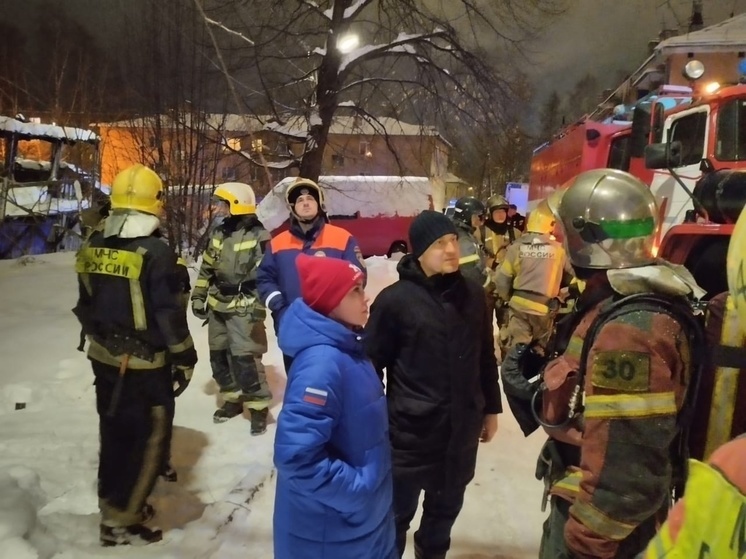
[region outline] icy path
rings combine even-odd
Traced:
[[[223,425],[214,425],[210,417],[215,408],[215,388],[209,370],[206,330],[190,316],[190,324],[201,359],[192,384],[178,401],[172,458],[180,478],[177,484],[158,483],[154,496],[158,524],[166,530],[164,543],[133,550],[99,548],[97,538],[98,516],[95,486],[98,442],[95,399],[90,368],[83,354],[76,351],[79,330],[70,311],[77,297],[72,254],[44,255],[28,261],[0,261],[0,289],[2,304],[0,315],[0,559],[92,559],[122,556],[142,558],[247,559],[270,559],[272,555],[271,527],[274,492],[271,459],[274,424],[264,437],[250,438],[248,421],[237,418]],[[543,515],[538,510],[542,485],[532,478],[540,437],[524,440],[512,418],[504,414],[497,439],[481,449],[477,477],[467,492],[465,507],[455,527],[453,549],[448,559],[495,559],[536,557]],[[264,358],[276,400],[281,400],[284,380],[280,354],[270,331],[270,351]],[[371,263],[369,289],[371,297],[393,279],[393,264],[378,260]],[[26,403],[25,409],[15,411],[15,403]]]

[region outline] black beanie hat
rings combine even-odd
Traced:
[[[439,212],[431,210],[425,210],[418,215],[410,225],[409,234],[410,243],[414,257],[418,258],[427,250],[430,245],[441,237],[450,234],[456,235],[457,231],[452,221],[446,216]]]

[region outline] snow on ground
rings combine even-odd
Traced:
[[[265,436],[249,437],[249,421],[237,418],[219,426],[212,423],[217,393],[209,369],[206,329],[190,315],[190,324],[200,357],[191,387],[178,399],[171,461],[179,473],[178,484],[159,482],[151,499],[157,510],[156,523],[166,531],[163,543],[132,549],[104,549],[98,546],[98,515],[96,489],[98,438],[92,373],[84,355],[75,349],[79,341],[78,325],[70,311],[78,295],[71,253],[0,262],[0,292],[4,294],[0,330],[0,559],[93,559],[115,557],[202,559],[270,559],[272,555],[271,529],[274,492],[272,465],[273,424]],[[543,516],[539,509],[542,485],[532,477],[541,435],[525,440],[509,413],[502,415],[498,438],[481,449],[477,475],[467,491],[465,506],[454,529],[450,559],[522,559],[537,556]],[[273,415],[278,415],[285,377],[271,322],[267,323],[271,347],[264,360],[275,399]],[[372,298],[395,277],[395,262],[375,257],[369,260],[369,293]],[[412,558],[411,539],[405,558]]]

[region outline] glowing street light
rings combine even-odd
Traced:
[[[359,36],[353,33],[349,33],[341,36],[337,41],[336,46],[339,51],[344,54],[348,53],[354,50],[359,44]]]

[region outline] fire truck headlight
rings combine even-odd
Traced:
[[[685,78],[693,81],[697,80],[701,78],[705,72],[705,67],[703,63],[698,60],[694,59],[687,62],[682,71]]]
[[[712,94],[716,92],[720,87],[720,84],[717,82],[709,82],[704,88],[704,92],[707,94]]]

